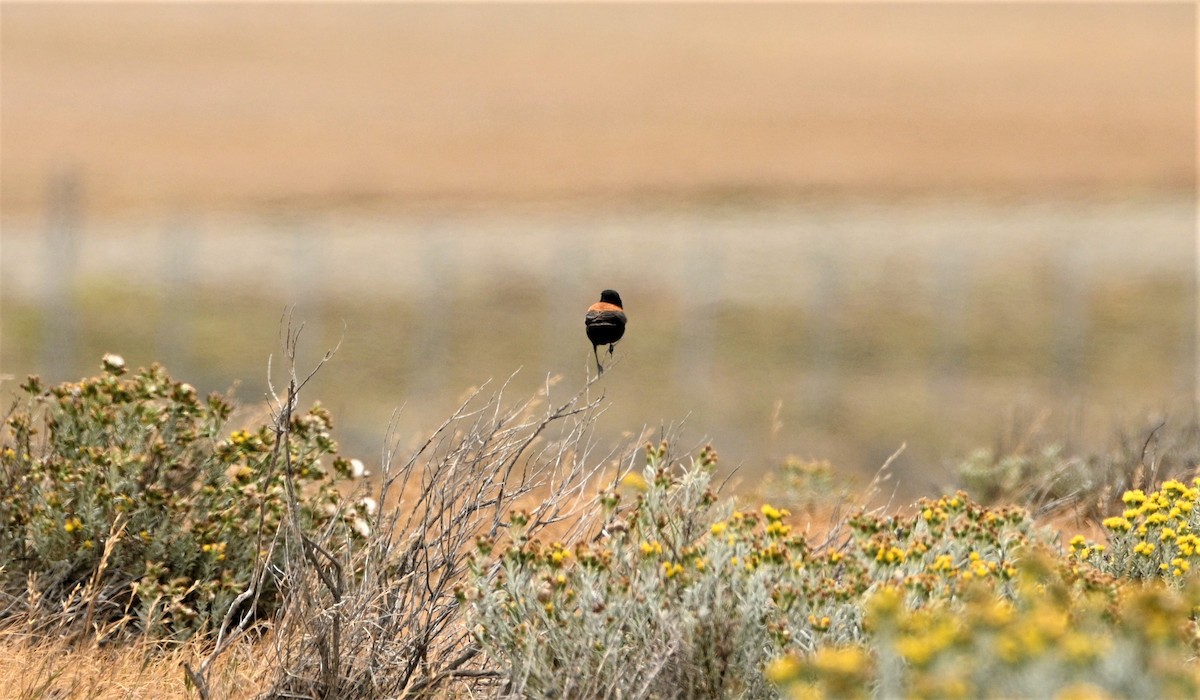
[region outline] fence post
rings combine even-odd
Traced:
[[[163,277],[160,288],[165,308],[160,310],[156,353],[175,376],[190,376],[193,355],[190,351],[192,319],[196,311],[195,300],[195,270],[193,262],[197,257],[196,247],[198,239],[194,225],[182,215],[177,214],[162,228],[161,251],[161,273]]]
[[[50,382],[63,381],[76,370],[78,343],[75,301],[79,241],[84,213],[82,180],[76,169],[67,169],[52,175],[47,187],[46,220],[47,227],[43,255],[42,296],[43,324],[41,365]]]
[[[420,234],[422,243],[421,258],[414,267],[421,271],[415,299],[407,300],[415,306],[416,342],[409,345],[407,386],[412,387],[414,394],[428,398],[440,396],[448,380],[452,348],[450,342],[454,317],[452,295],[458,293],[450,274],[458,268],[449,261],[446,237],[455,233],[439,230],[442,226],[436,226],[431,230]]]
[[[1073,394],[1077,392],[1079,383],[1083,376],[1083,363],[1086,359],[1086,338],[1088,331],[1088,283],[1085,267],[1078,252],[1068,249],[1058,261],[1055,283],[1058,301],[1055,311],[1055,324],[1057,331],[1054,350],[1054,364],[1056,373],[1064,388]]]
[[[954,243],[940,249],[934,262],[935,268],[931,305],[936,322],[931,381],[933,397],[940,411],[955,413],[962,400],[961,394],[967,341],[965,329],[968,321],[968,306],[970,291],[968,281],[971,277],[971,264],[963,247]]]
[[[839,326],[837,318],[845,294],[844,283],[837,258],[826,251],[814,251],[809,259],[811,263],[811,278],[814,283],[807,297],[805,315],[810,321],[806,324],[809,336],[807,344],[811,370],[803,384],[806,388],[802,401],[805,411],[812,419],[823,423],[832,419],[838,404],[839,378]]]
[[[545,368],[554,367],[560,354],[570,358],[567,373],[589,365],[579,365],[577,359],[586,358],[590,364],[591,358],[590,346],[584,337],[584,308],[598,300],[599,289],[580,288],[580,280],[592,279],[592,271],[587,265],[590,260],[589,247],[596,236],[594,229],[585,229],[585,224],[576,222],[572,225],[579,227],[554,236],[554,256],[544,293],[548,298],[543,331],[546,342],[542,343],[542,363]],[[563,353],[558,350],[562,340],[570,341],[571,352]],[[560,290],[578,289],[578,294],[563,294]]]
[[[336,345],[337,341],[326,338],[322,303],[324,295],[322,288],[325,275],[332,274],[329,264],[323,260],[321,251],[323,238],[319,230],[319,225],[310,218],[295,216],[287,219],[283,225],[288,228],[286,234],[290,239],[291,246],[290,277],[287,282],[290,289],[289,303],[298,310],[297,318],[304,323],[306,338],[310,349],[322,353]]]
[[[714,344],[717,332],[717,316],[722,306],[723,296],[722,286],[723,254],[719,233],[697,234],[693,245],[687,247],[689,252],[684,261],[679,317],[680,323],[680,340],[676,363],[676,385],[689,404],[705,409],[713,392]]]

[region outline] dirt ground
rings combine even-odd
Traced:
[[[91,214],[290,206],[391,207],[422,200],[782,196],[863,193],[880,196],[968,191],[1001,193],[1191,191],[1196,157],[1196,9],[1191,3],[820,4],[540,5],[341,3],[121,4],[5,3],[2,28],[0,208],[6,218],[40,215],[49,177],[68,168],[84,175]]]

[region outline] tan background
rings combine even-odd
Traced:
[[[509,389],[514,401],[559,375],[563,393],[578,386],[591,362],[581,314],[605,286],[621,290],[632,324],[602,387],[612,401],[599,443],[684,421],[689,445],[711,438],[752,483],[791,455],[831,459],[842,471],[869,475],[902,443],[902,487],[925,495],[953,480],[946,466],[978,446],[1032,446],[1031,425],[1077,449],[1108,449],[1115,436],[1194,414],[1195,314],[1196,11],[1194,4],[841,4],[741,5],[63,4],[4,4],[0,15],[0,396],[28,372],[56,382],[94,373],[103,352],[121,352],[133,367],[159,361],[204,391],[230,389],[249,407],[262,406],[268,356],[277,352],[281,311],[295,305],[310,359],[341,341],[342,351],[308,388],[331,408],[350,453],[371,461],[396,407],[404,405],[395,433],[405,440],[438,425],[467,387],[523,369]]]
[[[361,4],[191,5],[5,3],[3,15],[2,200],[5,215],[37,213],[47,177],[57,168],[78,166],[88,178],[92,212],[196,207],[241,209],[269,205],[394,206],[417,199],[702,196],[768,194],[992,192],[1105,194],[1192,188],[1195,160],[1195,9],[1191,3],[1141,5],[1004,3],[992,5],[890,4],[514,6]]]

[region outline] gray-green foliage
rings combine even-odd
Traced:
[[[319,406],[292,418],[286,452],[277,443],[280,431],[272,425],[224,433],[233,406],[218,394],[202,400],[191,385],[173,380],[158,364],[129,375],[121,359],[106,355],[103,375],[46,388],[35,376],[27,380],[7,417],[0,441],[0,556],[6,611],[57,625],[80,622],[99,630],[123,630],[182,637],[217,626],[236,596],[248,588],[253,572],[281,559],[271,542],[287,509],[285,484],[288,456],[304,524],[315,529],[333,524],[352,538],[357,510],[341,510],[335,480],[350,473],[350,462],[338,457],[329,414]],[[280,593],[268,575],[244,612],[267,614],[280,603]]]
[[[774,697],[763,671],[768,663],[788,651],[810,652],[826,644],[860,643],[865,639],[862,603],[866,594],[882,585],[902,584],[909,606],[953,596],[964,578],[991,580],[1000,591],[1012,575],[1015,552],[1028,542],[1029,515],[1020,509],[989,511],[960,495],[921,503],[917,513],[908,517],[862,513],[843,520],[843,529],[815,549],[786,522],[790,514],[767,504],[757,512],[733,511],[731,503],[720,502],[708,486],[717,457],[709,448],[682,469],[666,461],[666,446],[649,448],[645,471],[624,480],[638,496],[630,508],[620,509],[616,492],[601,493],[599,506],[606,524],[595,540],[546,544],[523,534],[521,513],[512,516],[511,544],[494,553],[491,541],[483,541],[463,595],[477,642],[507,678],[512,695],[601,698],[710,697]]]

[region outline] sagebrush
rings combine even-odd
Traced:
[[[202,399],[191,385],[173,379],[159,364],[128,374],[121,359],[107,356],[102,375],[44,388],[37,377],[29,378],[6,418],[0,440],[0,549],[5,617],[22,616],[35,627],[80,625],[107,634],[131,633],[180,638],[215,629],[256,572],[283,565],[283,552],[275,546],[275,535],[287,510],[285,471],[274,424],[228,431],[232,404],[217,393]],[[353,475],[352,461],[339,457],[330,414],[318,405],[290,420],[287,449],[306,529],[334,528],[345,542],[366,534],[362,504],[345,504],[336,486]],[[282,604],[281,590],[267,577],[244,605],[253,616],[268,616]]]

